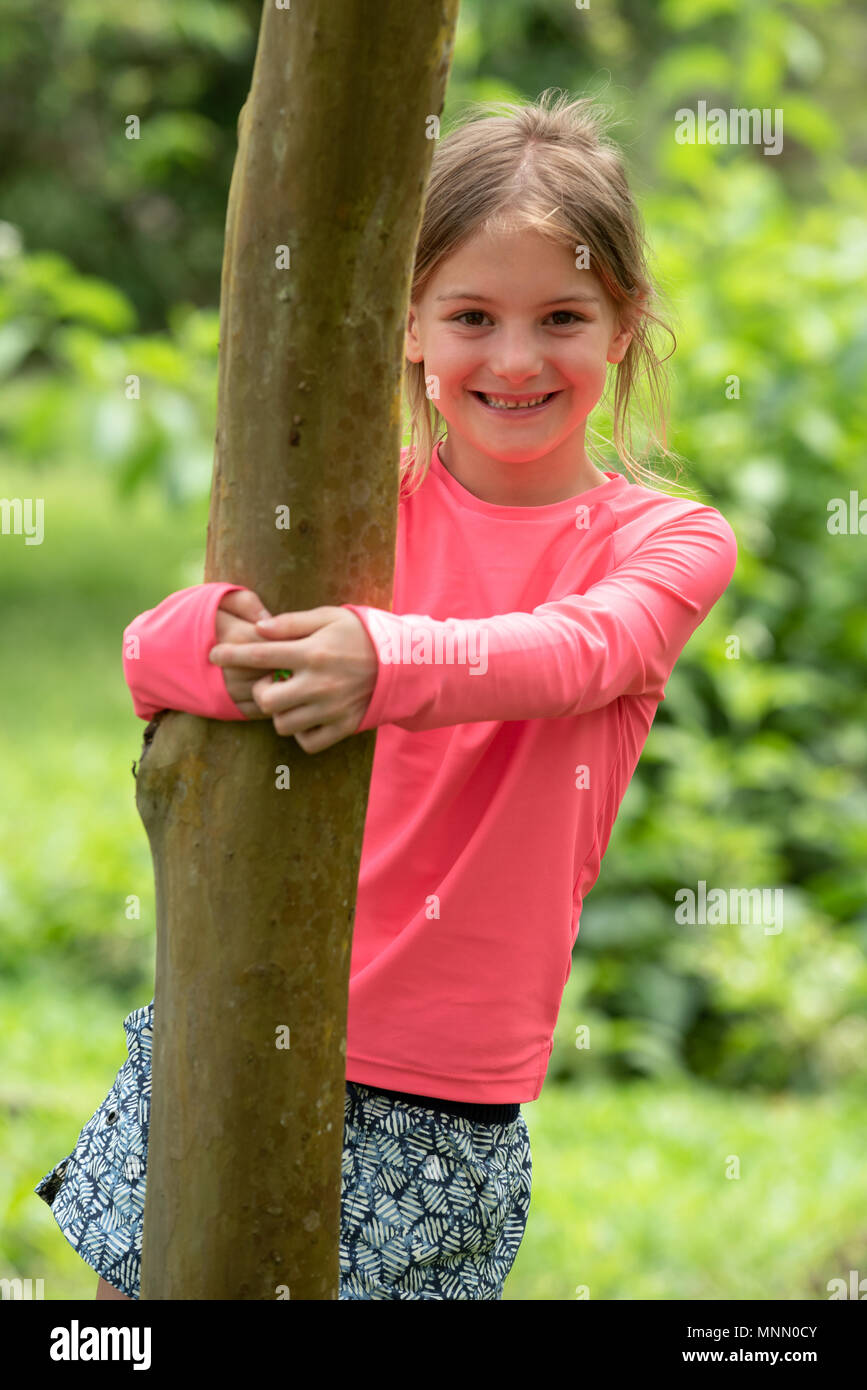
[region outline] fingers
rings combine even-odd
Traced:
[[[283,613],[267,620],[255,622],[247,644],[242,646],[244,635],[228,625],[239,620],[227,617],[221,622],[218,610],[217,644],[209,654],[209,658],[217,665],[241,665],[272,670],[282,668],[293,669],[295,665],[307,664],[314,665],[318,658],[315,644],[304,645],[304,639],[313,636],[320,628],[337,621],[345,621],[346,615],[343,609],[325,606],[313,610]],[[224,648],[221,644],[228,641],[232,647]],[[309,651],[309,661],[301,661]]]
[[[313,698],[306,683],[293,676],[289,681],[275,683],[269,677],[254,683],[251,689],[257,705],[268,717],[272,718],[276,732],[283,736],[291,736],[311,729],[320,724],[334,721],[335,711],[330,709],[326,700]]]
[[[253,624],[261,617],[271,617],[270,613],[254,591],[244,588],[238,590],[234,590],[225,594],[219,605],[219,609],[228,612]]]
[[[299,731],[294,736],[301,749],[309,754],[320,752],[338,742],[347,735],[348,731],[340,732],[338,726],[331,725],[318,727],[305,731]]]
[[[350,719],[342,719],[333,723],[318,725],[307,729],[296,731],[294,735],[295,740],[305,753],[312,754],[318,753],[352,735],[357,722]]]
[[[317,752],[354,733],[363,714],[355,709],[348,713],[343,712],[337,713],[322,702],[312,701],[273,713],[272,720],[276,732],[283,737],[294,737],[305,752]]]
[[[226,648],[234,654],[231,664],[238,664],[235,659],[241,645],[255,645],[261,648],[268,644],[268,640],[264,633],[260,634],[256,624],[218,609],[216,616],[215,637],[217,644],[229,644]]]
[[[284,612],[257,623],[257,630],[270,639],[296,639],[310,635],[328,623],[344,615],[344,609],[328,606],[323,606],[310,610]]]
[[[302,642],[271,642],[264,635],[256,640],[244,642],[219,634],[217,643],[209,652],[209,660],[216,665],[244,667],[257,670],[295,669],[301,663],[304,647]],[[237,621],[228,618],[228,622]]]
[[[344,627],[351,616],[353,629],[360,621],[340,608],[325,606],[310,610],[288,612],[261,620],[258,596],[248,589],[229,593],[217,614],[216,643],[208,653],[210,662],[223,668],[227,690],[246,719],[271,718],[276,732],[284,737],[294,737],[305,753],[319,752],[354,734],[363,716],[366,700],[346,708],[346,680],[331,668],[345,658]],[[274,681],[272,673],[286,669],[295,674],[288,680]],[[314,636],[328,624],[336,625],[327,638]],[[260,671],[270,673],[256,680]]]
[[[267,677],[252,684],[251,688],[259,718],[271,718],[276,732],[283,737],[294,737],[304,752],[311,753],[320,752],[354,733],[360,723],[364,710],[363,704],[336,718],[334,710],[321,700],[309,700],[305,704],[303,693],[299,698],[297,680],[294,687],[292,681],[275,683]],[[294,704],[287,703],[290,696],[294,697]],[[245,712],[246,705],[238,704]]]
[[[314,704],[311,700],[307,682],[301,683],[297,675],[286,681],[275,682],[270,676],[255,681],[251,686],[251,693],[259,708],[270,718],[274,718],[277,733],[291,733],[296,731],[285,724],[293,714],[298,715],[303,711],[305,716],[313,716],[300,721],[297,727],[311,724],[326,714],[321,702]],[[284,721],[282,725],[278,725],[277,719]]]

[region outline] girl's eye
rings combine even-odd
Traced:
[[[483,311],[476,310],[474,311],[464,311],[460,314],[456,316],[454,321],[461,321],[474,316],[480,318],[486,317]],[[552,312],[552,318],[559,314],[578,321],[586,321],[584,316],[576,314],[571,311],[558,310]],[[569,326],[568,324],[562,323],[558,323],[553,326]],[[473,327],[480,326],[477,322],[466,326]]]

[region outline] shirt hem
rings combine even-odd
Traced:
[[[346,1079],[361,1084],[446,1100],[485,1104],[524,1104],[538,1099],[542,1084],[538,1067],[521,1077],[497,1081],[470,1081],[435,1073],[426,1073],[347,1054]]]

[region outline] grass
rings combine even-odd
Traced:
[[[678,1088],[641,1082],[579,1089],[549,1088],[535,1104],[523,1108],[530,1132],[535,1176],[528,1228],[505,1292],[512,1299],[574,1299],[584,1287],[592,1299],[655,1300],[827,1299],[827,1282],[865,1264],[866,1223],[863,1172],[863,1096],[856,1091],[807,1098],[748,1096],[714,1091],[694,1083]]]

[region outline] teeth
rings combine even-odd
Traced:
[[[519,403],[506,401],[500,398],[490,396],[480,393],[484,402],[496,408],[511,409],[521,409],[530,407],[541,403],[546,400],[551,393],[546,393],[530,400]]]

